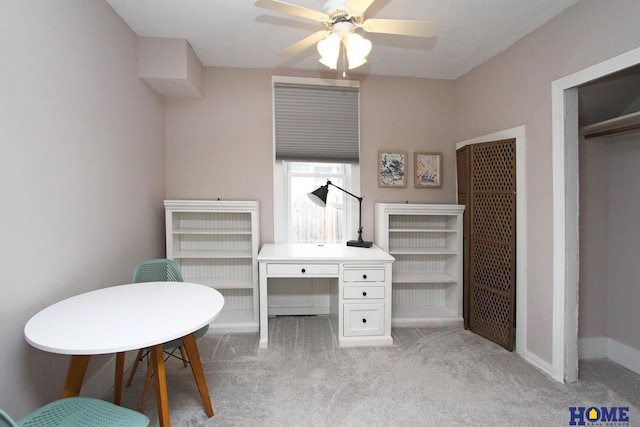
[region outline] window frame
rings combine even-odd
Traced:
[[[289,191],[290,185],[288,175],[288,162],[275,159],[275,123],[273,129],[272,147],[273,171],[274,234],[273,239],[275,243],[290,243],[289,218],[289,208],[290,200]],[[344,211],[346,216],[343,240],[345,241],[357,238],[358,215],[359,204],[357,199],[345,194]],[[343,80],[334,80],[311,78],[276,76],[272,76],[272,91],[274,82],[281,82],[297,84],[349,87],[359,87],[359,81]],[[345,164],[345,190],[357,195],[361,194],[360,187],[360,168],[359,163],[332,162]],[[341,191],[336,188],[332,188],[328,191]],[[309,188],[309,193],[316,188]],[[318,163],[316,160],[308,163]]]

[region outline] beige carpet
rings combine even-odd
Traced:
[[[198,342],[215,412],[212,419],[206,418],[191,372],[174,359],[166,363],[172,426],[568,426],[570,419],[569,406],[597,407],[629,406],[630,423],[617,425],[640,426],[640,376],[608,361],[595,361],[581,364],[581,381],[567,386],[555,382],[517,356],[474,334],[459,328],[393,328],[394,346],[338,349],[328,317],[301,316],[270,318],[270,349],[258,349],[258,334],[208,334]],[[139,369],[132,387],[124,390],[124,406],[136,408],[142,391],[145,369]],[[146,412],[156,427],[155,397],[151,393]]]

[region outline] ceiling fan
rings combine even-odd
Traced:
[[[341,52],[345,68],[352,69],[356,68],[367,62],[367,56],[371,50],[372,46],[371,42],[355,32],[356,28],[361,28],[366,32],[422,37],[434,37],[438,26],[437,22],[409,20],[375,19],[365,19],[365,13],[375,0],[328,0],[323,7],[322,12],[291,4],[278,0],[257,0],[254,6],[313,20],[323,24],[327,29],[321,30],[295,43],[289,47],[279,52],[279,56],[293,56],[317,42],[317,50],[321,56],[320,62],[331,69],[336,69]]]

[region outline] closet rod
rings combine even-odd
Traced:
[[[590,133],[584,135],[585,139],[607,136],[625,132],[629,132],[637,130],[640,130],[640,123],[635,125],[625,126],[623,127],[595,132]]]
[[[587,139],[597,137],[609,136],[625,132],[631,132],[640,129],[640,111],[628,114],[597,123],[585,126],[580,129],[580,134],[584,136]]]

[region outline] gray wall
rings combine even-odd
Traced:
[[[637,221],[640,216],[640,179],[637,174],[640,161],[640,132],[608,138],[583,139],[580,144],[580,243],[579,338],[609,338],[627,346],[640,350],[640,334],[637,327],[640,323],[640,312],[637,308],[640,297],[640,263],[637,258],[640,251],[640,228]]]
[[[599,139],[582,139],[579,145],[579,174],[580,178],[579,197],[579,254],[580,258],[579,285],[579,317],[578,334],[580,338],[607,337],[608,262],[609,257],[608,253],[609,246],[608,242],[610,170],[609,149],[610,145],[607,140]]]
[[[142,259],[161,255],[164,241],[162,205],[165,175],[163,100],[137,78],[137,37],[103,1],[72,0],[50,1],[3,1],[0,12],[0,130],[0,222],[2,229],[2,297],[0,301],[0,349],[0,405],[17,419],[39,406],[60,396],[69,357],[53,355],[31,348],[22,337],[24,325],[32,315],[53,302],[89,290],[129,282],[135,263]],[[93,373],[106,360],[96,357],[88,367]]]
[[[552,340],[553,306],[553,273],[552,152],[552,123],[551,82],[629,51],[640,46],[640,26],[636,24],[640,12],[640,2],[632,0],[605,2],[594,0],[582,0],[537,30],[530,34],[505,51],[458,79],[454,84],[456,125],[453,136],[457,142],[522,125],[526,126],[527,148],[527,249],[527,310],[526,351],[549,363],[553,360]]]
[[[608,275],[607,316],[607,337],[636,349],[640,350],[640,311],[637,306],[640,301],[640,229],[637,222],[640,217],[640,180],[638,176],[638,165],[640,165],[640,134],[613,139],[609,148],[609,185],[608,258],[607,271]]]

